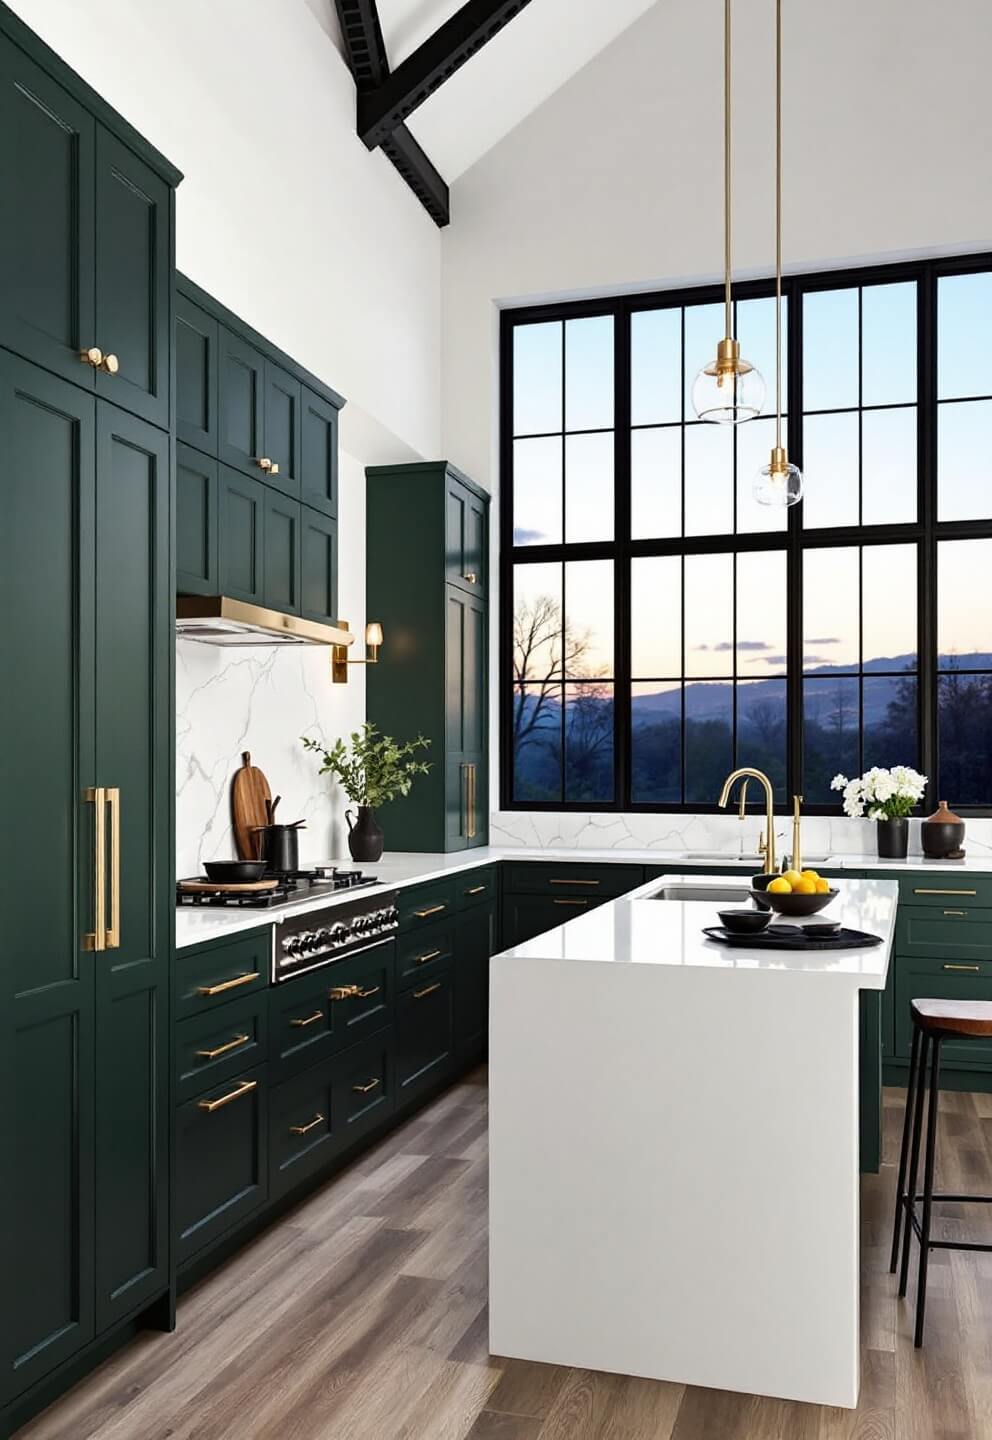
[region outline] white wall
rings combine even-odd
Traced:
[[[383,155],[370,155],[355,134],[354,82],[331,37],[331,0],[42,0],[13,0],[19,15],[186,175],[177,193],[177,256],[180,269],[349,400],[342,422],[344,445],[365,462],[437,456],[439,441],[439,231]]]
[[[722,5],[716,0],[661,0],[460,178],[452,189],[453,223],[443,236],[442,432],[445,455],[496,493],[496,329],[499,304],[717,279],[722,268]],[[992,121],[986,98],[992,11],[986,0],[934,5],[931,0],[791,0],[785,7],[784,245],[787,267],[799,270],[884,258],[987,248],[992,240],[992,189],[987,183]],[[735,263],[739,274],[771,274],[774,255],[774,0],[739,0],[735,7]]]

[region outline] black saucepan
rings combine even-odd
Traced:
[[[216,861],[204,862],[204,869],[208,878],[219,883],[249,883],[262,879],[266,869],[266,862],[262,860],[255,861],[247,860],[232,860],[230,861]]]

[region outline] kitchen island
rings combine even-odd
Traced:
[[[697,875],[661,878],[492,959],[490,996],[490,1349],[499,1355],[845,1407],[857,1405],[859,1382],[859,993],[886,985],[898,896],[893,880],[843,880],[828,917],[881,937],[882,944],[855,950],[784,951],[721,947],[702,934],[739,885],[739,904],[748,897],[742,881]]]

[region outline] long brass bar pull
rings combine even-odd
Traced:
[[[417,1000],[424,998],[437,991],[441,988],[440,982],[436,982],[422,990],[413,992],[413,999]]]
[[[245,1032],[237,1035],[231,1040],[217,1047],[210,1049],[199,1049],[196,1053],[198,1057],[211,1061],[248,1043],[250,1037]]]
[[[944,963],[942,967],[944,971],[977,973],[980,973],[980,966],[975,964]]]
[[[211,997],[253,982],[259,978],[261,972],[251,972],[237,976],[225,981],[207,985],[199,986],[197,990],[198,994],[205,997]]]
[[[439,947],[428,952],[425,952],[414,957],[414,964],[420,965],[428,962],[441,956],[443,952]]]
[[[555,878],[549,879],[548,883],[552,886],[580,886],[597,887],[601,883],[599,879],[594,879],[570,877],[561,879]]]
[[[105,791],[106,800],[110,810],[110,919],[106,934],[106,949],[120,948],[121,938],[120,922],[121,906],[121,812],[120,791],[119,787],[107,787]]]
[[[468,791],[468,806],[467,839],[475,839],[477,832],[476,819],[476,807],[477,787],[476,766],[473,762],[467,765]]]
[[[106,795],[103,787],[89,787],[84,793],[85,800],[94,805],[94,929],[83,936],[83,949],[91,951],[103,951],[106,947],[107,938],[106,931]]]
[[[913,894],[917,895],[940,896],[959,896],[976,897],[978,892],[974,889],[922,888],[914,888]]]
[[[419,919],[425,919],[433,915],[441,913],[447,909],[447,904],[441,903],[423,910],[419,910],[414,912],[415,917]]]
[[[318,1112],[313,1119],[309,1123],[302,1125],[291,1125],[289,1128],[291,1134],[298,1136],[304,1135],[323,1123],[325,1119],[324,1115]]]
[[[322,1009],[316,1011],[305,1017],[301,1017],[293,1018],[290,1023],[293,1027],[304,1028],[323,1019],[324,1013]]]
[[[353,1085],[353,1093],[366,1094],[376,1088],[380,1083],[380,1079],[377,1077],[372,1079],[367,1083],[363,1085]]]
[[[469,897],[486,892],[487,887],[485,884],[474,886],[463,891],[464,896]]]
[[[242,1082],[233,1090],[214,1100],[202,1100],[198,1101],[198,1107],[208,1113],[212,1113],[230,1103],[243,1097],[256,1089],[259,1081],[252,1080]]]

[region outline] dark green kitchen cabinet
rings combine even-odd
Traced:
[[[337,619],[338,595],[338,521],[303,505],[301,513],[301,613],[304,618],[324,623]]]
[[[459,915],[456,927],[454,983],[454,1025],[456,1058],[462,1062],[482,1056],[487,1046],[488,1030],[489,962],[496,949],[497,913],[495,903],[479,904]]]
[[[302,391],[301,456],[301,498],[306,504],[335,518],[338,512],[338,408],[304,384]]]
[[[218,441],[218,361],[219,325],[216,318],[177,288],[175,300],[176,398],[176,427],[178,440],[216,457]]]
[[[264,383],[264,449],[271,466],[267,475],[268,483],[289,495],[300,497],[302,386],[298,379],[270,359],[266,359]]]
[[[264,530],[263,537],[264,577],[263,598],[265,607],[288,613],[299,614],[301,601],[301,507],[299,502],[266,487],[264,498]]]
[[[605,902],[611,896],[560,896],[505,893],[502,904],[502,945],[509,948],[546,932]]]
[[[176,1169],[175,1227],[177,1259],[180,1265],[234,1228],[262,1206],[268,1195],[268,1085],[265,1065],[241,1072],[179,1106],[175,1119]]]
[[[265,458],[263,448],[263,426],[265,391],[265,359],[262,353],[239,335],[221,325],[218,348],[218,458],[226,464],[240,470],[253,477],[261,477],[266,471],[258,462]]]
[[[397,1104],[404,1105],[442,1080],[452,1067],[454,1056],[454,988],[452,976],[449,972],[399,993],[396,1002],[396,1082]]]
[[[382,810],[392,849],[452,852],[488,843],[488,622],[484,581],[488,496],[445,461],[392,467],[371,467],[367,472],[367,617],[383,624],[386,641],[381,664],[369,668],[367,676],[367,715],[382,731],[404,740],[421,733],[431,740],[430,774],[418,778],[410,794]],[[459,536],[475,534],[478,539],[464,542]]]
[[[221,594],[252,604],[263,605],[265,588],[264,540],[266,498],[268,491],[263,484],[224,465],[220,465],[218,488],[218,575]]]
[[[218,461],[187,445],[179,442],[176,448],[176,499],[177,521],[176,548],[176,589],[181,594],[215,595],[220,593],[218,526]]]

